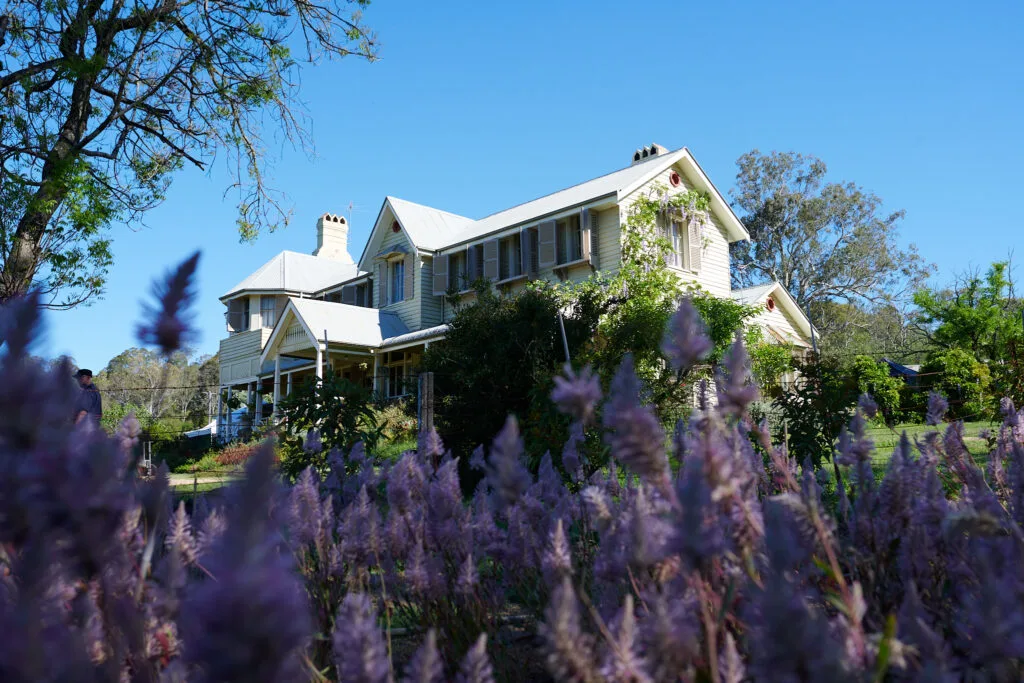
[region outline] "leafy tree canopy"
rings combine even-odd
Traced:
[[[756,149],[740,157],[733,201],[752,239],[731,244],[732,272],[734,287],[745,287],[775,280],[781,282],[805,310],[832,300],[871,306],[890,304],[913,292],[928,274],[930,267],[924,263],[913,245],[903,250],[898,244],[898,224],[905,212],[884,213],[881,199],[851,182],[841,183],[825,182],[827,167],[820,159],[799,154],[774,152],[764,156]],[[826,315],[813,315],[819,328],[828,331],[829,319]]]
[[[135,223],[165,196],[173,172],[187,163],[204,169],[218,151],[226,151],[235,174],[232,188],[238,191],[238,227],[245,240],[288,221],[279,196],[267,183],[263,120],[273,121],[291,142],[308,143],[302,112],[294,106],[299,62],[350,55],[373,59],[375,52],[374,38],[363,26],[360,12],[369,0],[328,0],[324,2],[273,0],[262,2],[179,0],[142,0],[132,3],[85,0],[13,0],[0,11],[0,227],[0,300],[6,300],[34,286],[43,292],[46,306],[64,308],[80,304],[101,292],[111,260],[109,228],[116,223]]]

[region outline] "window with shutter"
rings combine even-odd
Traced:
[[[591,257],[591,233],[590,222],[591,214],[588,208],[582,208],[580,215],[580,258],[585,261],[590,261]]]
[[[589,232],[590,260],[595,268],[600,267],[599,229],[599,212],[592,210],[589,213]]]
[[[498,240],[492,239],[483,243],[483,277],[488,280],[494,280],[498,279],[499,273],[499,257]]]
[[[702,259],[702,242],[701,227],[699,221],[695,220],[690,220],[688,228],[689,266],[690,270],[697,272],[701,271]]]
[[[434,296],[443,296],[447,291],[449,284],[449,280],[448,271],[451,260],[451,255],[436,255],[433,260],[433,284],[432,288]]]
[[[382,262],[377,264],[377,275],[376,279],[378,308],[383,308],[388,305],[387,272],[387,264]]]
[[[573,215],[557,221],[555,230],[556,238],[556,261],[558,265],[570,263],[581,260],[582,254],[580,215]]]
[[[544,221],[538,225],[538,265],[539,269],[555,266],[556,261],[556,225],[555,221]]]
[[[508,237],[502,238],[499,243],[499,280],[502,281],[518,277],[523,274],[522,267],[523,258],[521,247],[521,238],[519,233]]]
[[[415,254],[407,254],[404,260],[404,300],[410,300],[414,298],[415,292],[415,279],[416,275],[415,260]]]
[[[469,288],[469,279],[467,273],[467,251],[456,252],[447,256],[447,287],[458,292],[464,291]]]
[[[387,262],[387,277],[388,281],[387,292],[387,304],[390,305],[403,301],[405,292],[405,259],[400,259]]]

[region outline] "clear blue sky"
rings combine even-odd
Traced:
[[[656,141],[672,149],[687,145],[723,192],[733,186],[738,156],[752,149],[797,151],[823,158],[834,180],[853,180],[884,198],[887,208],[907,210],[899,237],[939,266],[939,278],[1005,257],[1013,247],[1024,259],[1024,224],[1020,212],[1024,149],[1024,2],[965,2],[566,2],[466,3],[375,0],[364,15],[380,36],[381,60],[374,64],[343,60],[303,69],[303,97],[313,121],[316,159],[286,148],[272,150],[276,181],[295,210],[291,227],[240,245],[234,225],[234,196],[223,197],[228,178],[221,158],[208,173],[190,170],[178,175],[165,204],[150,214],[145,229],[115,229],[114,260],[105,297],[88,308],[49,314],[50,333],[40,352],[69,355],[98,372],[116,353],[136,344],[134,328],[152,278],[200,247],[201,251],[198,351],[213,354],[225,332],[219,296],[282,249],[309,252],[315,247],[315,219],[325,211],[342,212],[353,202],[351,251],[357,257],[386,194],[390,194],[476,218],[626,165],[634,148]]]

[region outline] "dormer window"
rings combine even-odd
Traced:
[[[397,303],[404,300],[405,264],[404,259],[390,261],[387,265],[389,281],[389,304]]]
[[[261,299],[260,313],[261,311],[261,326],[264,328],[273,328],[276,323],[276,301],[274,297],[263,296]]]
[[[249,330],[250,326],[250,309],[248,296],[244,296],[228,301],[228,309],[225,313],[227,331],[232,334]]]

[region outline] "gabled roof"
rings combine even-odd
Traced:
[[[353,278],[359,273],[356,264],[347,264],[320,257],[285,250],[278,254],[222,296],[221,301],[244,291],[277,291],[285,293],[311,293],[325,288],[335,283]]]
[[[605,198],[620,202],[659,174],[678,163],[683,167],[687,178],[695,188],[710,193],[712,212],[719,218],[730,242],[750,239],[747,231],[686,147],[661,154],[599,177],[487,216],[477,220],[389,196],[385,199],[359,263],[363,261],[377,231],[383,229],[380,221],[389,207],[417,250],[435,251],[468,243],[488,235]]]
[[[385,339],[408,333],[408,328],[397,314],[376,309],[311,299],[302,299],[291,297],[289,302],[308,331],[315,338],[322,341],[326,332],[328,342],[358,346],[378,347]]]
[[[732,290],[731,297],[738,302],[747,305],[756,305],[763,304],[769,296],[773,296],[776,302],[781,308],[796,324],[796,330],[808,340],[812,337],[812,326],[809,320],[799,305],[782,284],[777,281],[738,290]],[[816,328],[813,328],[813,334],[819,334]]]
[[[416,247],[428,250],[437,250],[449,243],[462,231],[475,222],[473,219],[394,197],[388,196],[386,201],[391,207],[397,219],[405,230]]]

